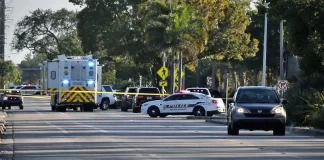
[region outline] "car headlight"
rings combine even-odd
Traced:
[[[239,107],[236,108],[237,113],[248,113],[248,111],[246,109]]]
[[[8,97],[4,97],[3,100],[8,100]]]
[[[279,106],[280,107],[276,107],[272,109],[271,113],[280,114],[280,113],[284,113],[285,112],[283,107]]]

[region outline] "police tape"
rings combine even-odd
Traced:
[[[40,95],[51,94],[49,95],[56,93],[84,93],[101,94],[106,94],[123,95],[141,95],[162,96],[168,96],[171,94],[165,93],[136,93],[118,92],[112,92],[94,91],[88,91],[70,90],[57,90],[53,91],[49,90],[16,90],[4,89],[0,89],[0,91],[5,91],[5,93],[9,94],[13,92],[11,91],[16,91],[16,94],[11,94],[14,95],[29,95],[33,94],[34,96],[37,92]],[[33,93],[27,93],[29,92],[35,92]]]

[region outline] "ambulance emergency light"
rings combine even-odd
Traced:
[[[88,84],[90,85],[94,84],[94,81],[92,80],[88,80]]]
[[[69,82],[69,81],[65,79],[65,80],[62,81],[63,84],[68,84]]]
[[[91,67],[95,66],[94,65],[94,63],[92,59],[90,60],[89,61],[88,66]]]

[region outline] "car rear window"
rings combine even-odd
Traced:
[[[140,90],[139,88],[139,93],[158,93],[159,94],[160,93],[158,88],[141,88]]]
[[[137,89],[136,91],[136,88],[129,88],[128,91],[128,93],[136,93]]]
[[[201,93],[207,95],[209,95],[209,93],[207,89],[201,89],[197,88],[199,89],[186,89],[191,92]]]
[[[106,92],[113,92],[111,86],[103,86],[103,88],[104,88]]]

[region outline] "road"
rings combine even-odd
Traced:
[[[0,148],[3,151],[0,156],[0,159],[11,159],[20,160],[75,159],[79,160],[84,159],[143,160],[148,159],[205,160],[224,159],[247,159],[245,160],[260,159],[324,159],[324,140],[316,137],[298,135],[289,133],[285,136],[272,136],[272,132],[256,131],[252,132],[246,131],[241,131],[239,136],[228,136],[226,130],[226,126],[218,125],[207,123],[202,120],[188,120],[183,116],[176,116],[164,118],[150,118],[146,115],[137,114],[130,112],[124,113],[117,110],[113,110],[105,111],[97,110],[93,113],[69,111],[64,113],[55,112],[51,112],[47,99],[25,98],[25,109],[22,111],[14,107],[8,113],[7,121],[9,124],[8,132],[4,139]]]

